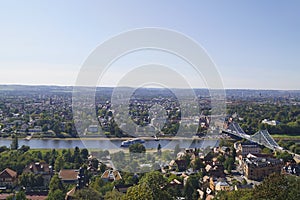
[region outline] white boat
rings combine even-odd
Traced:
[[[27,136],[23,139],[28,141],[31,140],[32,136],[32,135],[28,136]]]
[[[138,143],[143,144],[141,143],[145,143],[145,141],[144,140],[139,138],[137,138],[128,140],[122,142],[121,147],[129,147],[131,145]]]

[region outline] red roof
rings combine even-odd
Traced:
[[[78,178],[78,174],[79,174],[78,170],[70,169],[63,169],[61,170],[60,170],[59,174],[59,178],[63,180],[77,180]]]
[[[0,173],[0,177],[4,177],[2,176],[6,177],[10,177],[13,178],[17,177],[17,172],[14,171],[8,168],[7,168]]]

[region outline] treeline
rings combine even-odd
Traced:
[[[233,114],[237,112],[237,116],[235,116],[235,120],[239,123],[245,132],[249,134],[253,134],[261,129],[267,129],[272,134],[277,134],[300,135],[300,107],[296,105],[285,105],[270,103],[259,104],[254,102],[241,102],[232,105],[228,105],[227,109],[227,113]],[[274,120],[280,123],[275,126],[273,125],[263,124],[262,121],[263,119]]]

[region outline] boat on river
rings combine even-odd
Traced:
[[[145,143],[145,141],[144,140],[139,138],[134,138],[136,139],[131,139],[124,141],[121,143],[121,147],[129,147],[131,145],[138,143],[143,144],[141,143]]]

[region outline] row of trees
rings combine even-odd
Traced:
[[[252,134],[261,129],[268,129],[270,133],[275,134],[279,134],[298,135],[300,132],[300,107],[296,105],[286,105],[270,103],[258,104],[254,102],[243,102],[245,101],[231,105],[228,105],[227,109],[227,113],[237,113],[239,118],[243,118],[239,122],[243,130],[247,133]],[[266,119],[278,121],[279,123],[278,125],[274,126],[261,123],[262,119]]]

